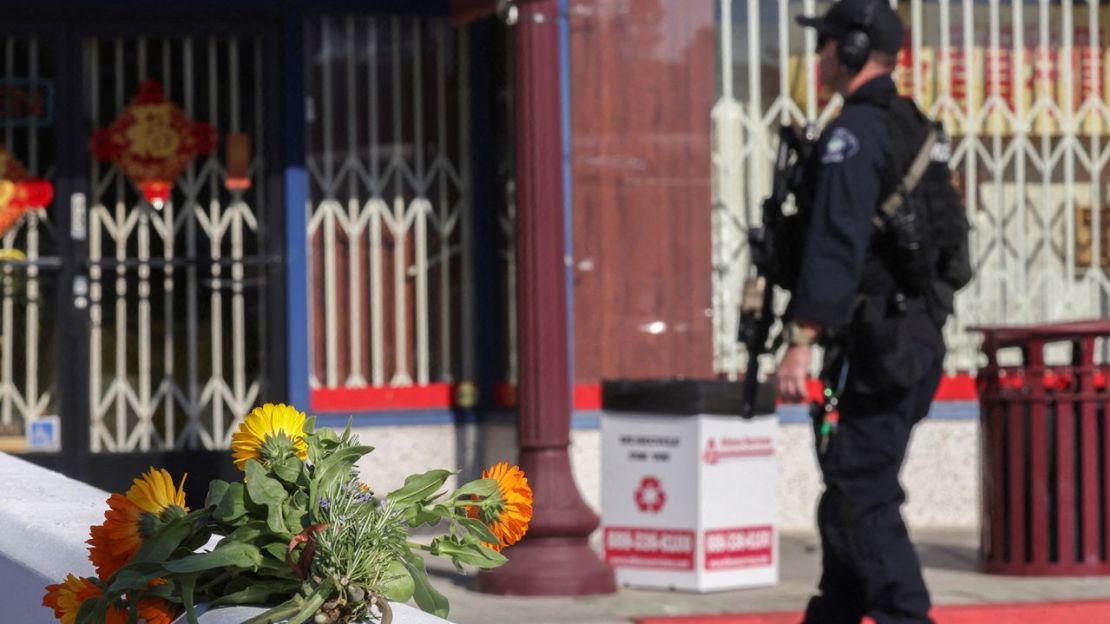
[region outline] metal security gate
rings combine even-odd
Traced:
[[[946,328],[949,371],[977,369],[977,339],[965,329],[976,324],[1021,323],[1101,317],[1110,313],[1110,87],[1109,7],[1097,1],[1003,0],[905,0],[894,3],[908,29],[896,76],[900,90],[944,122],[953,139],[952,166],[972,224],[972,250],[977,279],[957,298],[957,315]],[[827,11],[830,2],[773,0],[719,0],[720,97],[713,111],[715,367],[722,373],[741,371],[746,357],[735,341],[739,284],[747,263],[746,230],[759,219],[759,201],[768,191],[775,127],[784,122],[800,125],[809,120],[828,121],[840,103],[817,88],[815,37],[793,24],[795,14]]]
[[[50,231],[59,243],[62,274],[53,306],[38,305],[39,317],[56,315],[74,340],[46,356],[39,341],[38,368],[62,371],[46,410],[59,415],[65,461],[51,462],[99,483],[113,483],[146,463],[178,464],[198,454],[227,448],[238,421],[260,400],[282,396],[285,367],[281,243],[283,239],[278,140],[277,80],[275,39],[267,29],[190,24],[188,29],[148,25],[70,28],[49,43],[62,59],[53,80],[69,97],[55,103],[60,122],[54,143],[67,164],[53,204],[39,220],[58,218],[65,224]],[[211,128],[212,144],[189,155],[163,201],[140,190],[155,162],[183,152],[189,129]],[[146,170],[92,154],[106,141],[142,160]],[[165,98],[156,105],[141,99],[157,91]],[[181,127],[171,131],[170,117]],[[129,114],[130,126],[118,121]],[[40,223],[30,218],[24,228]]]
[[[305,25],[308,120],[309,218],[308,231],[311,346],[310,383],[314,395],[448,384],[475,379],[474,238],[469,46],[466,29],[453,29],[444,17],[346,15],[312,17]]]

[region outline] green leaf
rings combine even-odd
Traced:
[[[409,476],[402,487],[388,494],[387,499],[397,505],[411,504],[426,499],[437,492],[452,473],[446,470],[433,470],[422,474]]]
[[[145,590],[151,581],[164,575],[157,565],[150,564],[140,565],[133,564],[122,569],[113,576],[109,585],[104,592],[108,594],[117,594],[132,590]]]
[[[364,446],[349,446],[336,451],[321,460],[316,470],[315,477],[321,488],[326,489],[328,485],[338,477],[346,477],[358,459],[372,451],[372,447]]]
[[[460,518],[456,521],[461,525],[466,528],[469,533],[476,538],[484,542],[495,544],[499,542],[498,538],[486,524],[475,518]]]
[[[162,566],[169,572],[181,574],[186,574],[227,567],[231,567],[247,569],[255,568],[262,562],[262,556],[258,548],[253,545],[239,542],[234,542],[221,546],[210,552],[190,555],[178,560],[167,562]]]
[[[448,599],[436,590],[429,581],[423,559],[416,553],[409,551],[403,555],[402,563],[409,573],[414,583],[414,598],[418,606],[424,611],[446,619],[449,612],[449,604]]]
[[[256,542],[258,538],[264,534],[268,533],[268,528],[264,522],[253,520],[244,524],[237,528],[224,538],[225,541],[235,542],[252,543]]]
[[[415,582],[403,563],[395,560],[388,565],[383,576],[381,584],[381,592],[388,600],[396,602],[406,602],[413,597],[415,590]]]
[[[286,530],[282,510],[282,504],[288,495],[281,482],[268,476],[262,465],[252,460],[248,460],[245,479],[247,494],[251,502],[258,505],[264,505],[267,509],[267,525],[273,533],[284,534]]]
[[[316,420],[316,416],[311,416],[306,418],[302,429],[306,435],[310,435],[315,432]]]
[[[142,545],[133,557],[130,563],[138,563],[151,562],[160,563],[164,561],[192,534],[194,527],[188,516],[175,519],[165,525],[152,536],[145,539]]]
[[[241,518],[246,514],[246,509],[244,501],[245,491],[243,483],[232,483],[214,511],[213,516],[217,521],[228,523],[232,523]]]
[[[286,596],[294,592],[300,587],[300,582],[271,580],[273,581],[257,581],[240,590],[224,594],[209,603],[210,607],[226,605],[266,604],[275,602],[277,598]]]
[[[268,512],[267,517],[267,526],[272,532],[281,535],[286,534],[286,530],[284,518],[282,512],[282,507],[279,502],[278,504],[272,504],[267,507]]]
[[[282,562],[282,566],[286,566],[285,560],[288,552],[288,546],[280,543],[271,543],[262,547],[262,552],[267,555]]]
[[[329,490],[332,485],[341,478],[345,479],[349,478],[352,468],[359,458],[373,450],[370,446],[351,446],[337,450],[319,461],[315,469],[313,481],[310,488],[311,493],[309,511],[314,514],[318,508],[320,494]]]
[[[438,522],[451,516],[450,510],[441,505],[436,505],[432,507],[425,507],[421,505],[414,505],[405,512],[406,522],[413,527],[421,526],[425,524],[434,526]]]
[[[490,569],[498,567],[507,562],[507,558],[490,548],[477,544],[461,544],[448,539],[437,538],[431,545],[430,552],[435,555],[448,557],[456,561],[483,569]]]
[[[261,505],[270,506],[274,504],[279,504],[287,498],[287,493],[282,483],[268,476],[266,469],[260,464],[253,460],[248,460],[245,480],[247,493],[251,502]]]
[[[454,500],[476,496],[480,498],[486,498],[498,491],[498,482],[494,479],[480,479],[474,481],[468,482],[451,494],[451,499]]]
[[[308,523],[307,520],[308,513],[305,508],[296,506],[294,500],[287,500],[283,505],[283,513],[286,531],[291,534],[296,534],[302,531]]]
[[[205,507],[211,509],[215,509],[227,493],[230,486],[228,482],[220,480],[214,480],[210,482],[208,491],[205,502]]]
[[[291,485],[295,484],[302,471],[304,465],[302,461],[296,457],[288,457],[273,466],[273,473],[282,481]]]
[[[189,624],[198,624],[197,615],[195,611],[195,606],[194,593],[196,578],[196,574],[187,574],[181,577],[180,582],[182,590],[182,598],[186,612],[187,620]]]

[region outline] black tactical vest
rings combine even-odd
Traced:
[[[884,295],[899,292],[924,299],[935,322],[939,325],[954,311],[954,293],[969,282],[972,276],[968,242],[969,226],[959,194],[954,187],[948,163],[950,147],[942,128],[925,117],[911,99],[898,96],[896,92],[891,91],[876,98],[864,99],[884,108],[887,113],[889,143],[887,164],[880,181],[880,202],[898,190],[908,169],[923,145],[930,128],[936,127],[942,135],[932,149],[929,164],[919,182],[907,196],[904,210],[913,210],[917,219],[925,226],[921,228],[922,248],[930,276],[923,287],[910,286],[904,276],[890,236],[879,235],[874,237],[866,259],[861,288],[863,294]]]

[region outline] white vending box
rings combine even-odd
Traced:
[[[619,381],[603,383],[602,450],[602,522],[604,555],[621,585],[696,591],[710,591],[774,585],[780,577],[776,495],[778,423],[773,411],[773,398],[762,388],[754,419],[738,418],[740,384],[721,381]]]

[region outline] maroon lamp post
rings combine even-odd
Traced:
[[[520,463],[534,492],[534,515],[524,540],[507,550],[508,564],[477,576],[477,590],[489,593],[525,595],[580,595],[616,592],[613,571],[589,548],[588,537],[600,522],[581,497],[572,476],[568,453],[570,438],[570,381],[568,377],[568,334],[566,312],[558,24],[557,0],[537,0],[519,4],[519,20],[515,28],[515,90],[517,165],[517,303],[520,373],[518,397]]]

